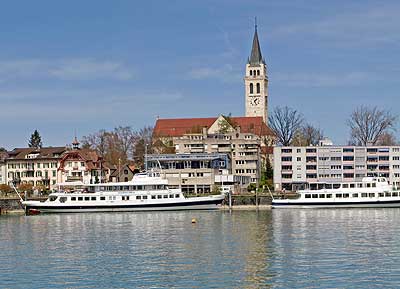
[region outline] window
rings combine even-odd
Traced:
[[[311,194],[307,194],[306,193],[305,198],[311,198]]]
[[[253,71],[251,69],[250,71],[250,76],[254,75],[253,74]]]
[[[342,198],[344,196],[341,194],[336,194],[336,198]]]
[[[181,196],[179,194],[175,194],[175,198],[179,198]]]
[[[325,194],[321,194],[320,193],[319,198],[325,198]]]
[[[392,195],[392,197],[398,197],[398,192],[393,192]]]
[[[83,201],[83,197],[78,197],[78,201]]]
[[[71,197],[71,201],[76,201],[76,197]]]
[[[143,199],[147,199],[148,197],[146,195],[141,198]]]
[[[354,198],[358,198],[358,193],[353,193],[352,196]]]
[[[97,198],[95,197],[91,197],[92,202],[93,201],[96,201]]]
[[[138,200],[141,200],[141,196],[136,196],[137,201]]]
[[[161,199],[162,197],[162,195],[157,195],[157,199]]]
[[[375,197],[375,193],[369,193],[369,197],[371,198]]]
[[[384,193],[378,193],[379,198],[380,197],[384,197]]]
[[[326,194],[326,198],[332,198],[332,194]]]
[[[366,193],[361,193],[361,197],[365,198],[366,197],[369,195]]]
[[[152,194],[151,199],[156,199],[156,197],[157,196],[153,195]]]
[[[250,83],[250,94],[253,94],[253,83]]]
[[[65,203],[67,201],[67,197],[60,197],[59,201],[62,203]]]
[[[104,195],[103,197],[102,195],[100,198],[101,201],[104,201],[105,199]]]
[[[349,198],[349,194],[343,194],[343,198]]]
[[[89,201],[90,199],[90,197],[84,197],[85,202],[86,201]]]
[[[257,89],[257,93],[260,93],[260,83],[257,83],[256,85]]]
[[[391,197],[391,193],[390,192],[386,192],[385,195],[387,197]]]
[[[312,198],[318,198],[318,194],[312,194]]]

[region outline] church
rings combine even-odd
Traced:
[[[173,155],[206,154],[227,154],[231,165],[229,170],[232,175],[240,176],[247,180],[247,184],[260,182],[261,166],[266,158],[270,157],[274,140],[274,134],[267,124],[268,120],[268,86],[267,67],[262,55],[256,25],[255,27],[251,51],[246,66],[244,79],[245,91],[245,116],[234,117],[221,115],[207,118],[191,118],[157,119],[153,133],[153,140],[156,153]]]

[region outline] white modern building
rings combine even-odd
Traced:
[[[371,146],[367,147],[345,146],[311,146],[307,147],[274,147],[274,182],[275,190],[297,190],[308,186],[313,187],[318,187],[318,184],[361,181],[363,177],[377,175],[387,177],[393,186],[400,186],[400,146]]]

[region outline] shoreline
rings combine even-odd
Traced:
[[[225,205],[220,207],[218,210],[221,211],[231,211],[229,210],[236,211],[245,211],[264,210],[270,210],[272,209],[271,205],[258,205],[260,206],[252,205],[236,205],[231,207],[233,208],[228,208],[230,207]],[[1,211],[1,215],[24,215],[26,212],[22,209],[14,209],[12,210],[5,210]]]

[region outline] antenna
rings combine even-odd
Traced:
[[[257,30],[257,17],[255,17],[255,30]]]

